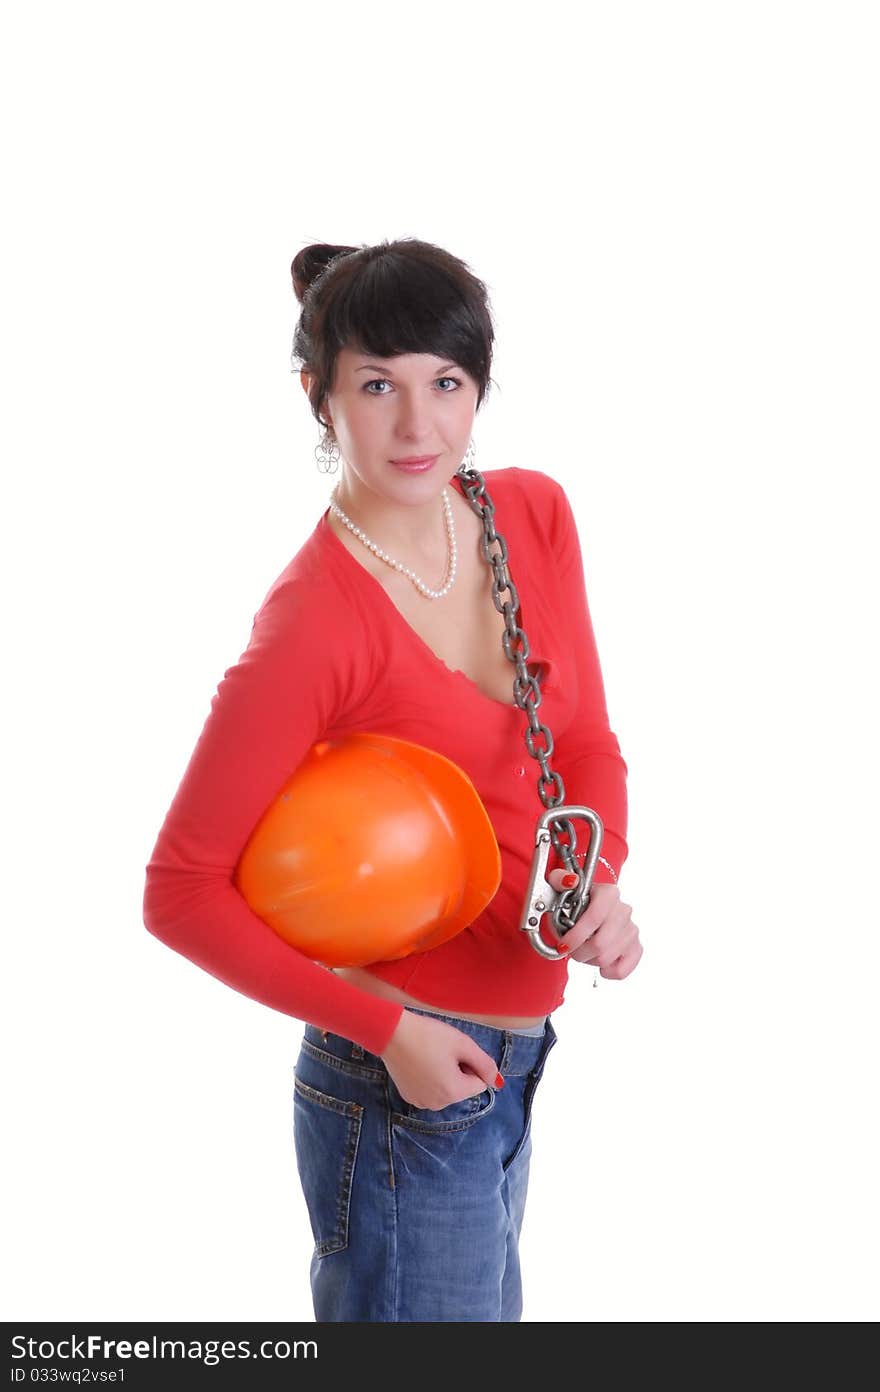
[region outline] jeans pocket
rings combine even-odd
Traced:
[[[478,1094],[449,1104],[444,1108],[437,1110],[418,1108],[403,1098],[389,1074],[387,1082],[392,1125],[427,1134],[441,1134],[469,1129],[489,1113],[494,1108],[496,1095],[494,1089],[488,1087]]]
[[[294,1136],[297,1165],[315,1242],[315,1255],[320,1257],[342,1250],[348,1245],[351,1196],[364,1110],[361,1104],[336,1098],[305,1083],[296,1075],[294,1081]]]

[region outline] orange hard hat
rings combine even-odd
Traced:
[[[236,864],[234,881],[251,908],[281,936],[312,959],[333,967],[392,960],[442,944],[474,921],[495,895],[501,879],[501,859],[492,824],[471,780],[457,764],[429,748],[389,735],[357,733],[315,744],[264,813]]]

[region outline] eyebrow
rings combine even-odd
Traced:
[[[356,372],[367,370],[379,370],[392,377],[393,373],[387,366],[380,363],[367,363],[357,368]],[[434,375],[445,372],[448,370],[457,368],[456,363],[447,363],[437,369]]]

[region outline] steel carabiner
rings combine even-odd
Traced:
[[[539,934],[541,920],[546,913],[552,913],[557,930],[559,913],[563,908],[571,919],[570,928],[589,904],[589,895],[603,839],[604,829],[601,819],[593,809],[579,805],[550,807],[536,823],[535,849],[520,930],[528,934],[535,952],[549,960],[561,960],[567,955],[546,944]],[[580,877],[578,886],[557,892],[546,879],[551,839],[549,823],[555,819],[581,817],[590,825],[590,838],[583,865],[577,865]]]

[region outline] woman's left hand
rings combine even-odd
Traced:
[[[598,967],[602,977],[609,979],[623,979],[635,969],[643,953],[637,926],[632,918],[632,906],[621,900],[618,886],[599,882],[591,887],[588,905],[574,926],[560,938],[550,916],[549,924],[559,950],[566,952],[570,959]],[[566,872],[560,868],[551,871],[547,877],[549,883],[556,890],[564,889],[562,878]]]

